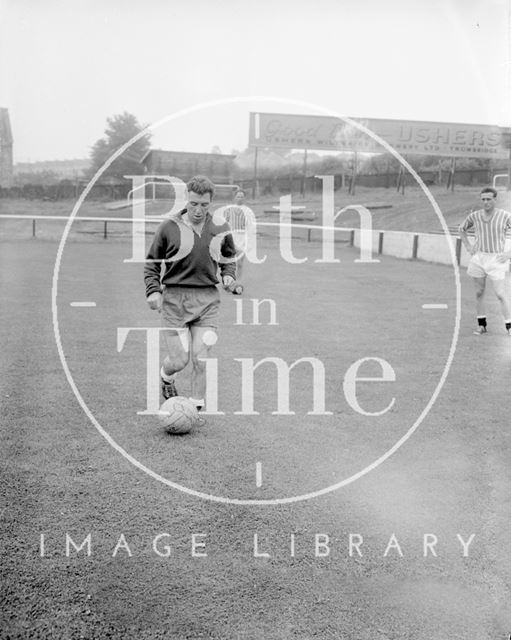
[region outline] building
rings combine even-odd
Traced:
[[[157,150],[150,149],[141,159],[146,174],[178,177],[185,182],[195,175],[205,175],[216,184],[233,184],[234,174],[234,155],[211,153],[203,153]]]
[[[0,107],[0,188],[8,188],[12,186],[13,182],[13,140],[8,109]]]
[[[60,180],[64,179],[73,180],[83,178],[85,174],[89,171],[91,163],[90,159],[73,159],[69,160],[52,160],[32,162],[19,162],[14,165],[14,175],[19,176],[23,174],[33,175],[42,174],[52,174],[56,180]]]

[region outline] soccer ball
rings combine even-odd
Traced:
[[[185,434],[191,431],[198,421],[198,412],[196,407],[190,399],[180,396],[175,396],[166,400],[160,407],[159,419],[169,434]]]

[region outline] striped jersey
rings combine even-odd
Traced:
[[[227,205],[222,210],[222,214],[234,233],[244,233],[249,227],[255,223],[255,217],[253,211],[248,206],[242,205]]]
[[[231,228],[233,237],[237,251],[244,253],[252,250],[254,246],[254,241],[256,233],[256,219],[252,209],[245,205],[228,205],[219,210]]]
[[[511,229],[511,213],[505,210],[495,208],[490,220],[485,220],[485,214],[484,210],[475,211],[470,213],[460,227],[460,231],[474,230],[476,239],[476,250],[485,253],[503,253],[505,249],[506,230]]]

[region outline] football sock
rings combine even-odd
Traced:
[[[166,374],[163,368],[163,366],[160,371],[160,375],[163,380],[168,383],[174,380],[174,377],[175,376]]]
[[[477,317],[478,325],[486,328],[487,324],[487,321],[486,316],[479,316]]]

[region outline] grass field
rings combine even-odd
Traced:
[[[282,504],[236,504],[199,498],[155,480],[114,449],[87,418],[68,383],[57,350],[50,301],[59,227],[32,240],[24,228],[2,221],[0,248],[3,299],[1,309],[2,489],[2,638],[280,639],[311,638],[452,640],[507,638],[511,632],[511,547],[507,530],[510,515],[509,408],[508,398],[511,340],[504,332],[494,297],[488,296],[490,334],[481,338],[474,336],[472,289],[462,273],[460,331],[450,370],[438,398],[413,435],[385,462],[353,483],[319,497]],[[176,484],[210,496],[246,501],[296,497],[342,482],[374,462],[407,433],[437,389],[456,336],[456,282],[452,268],[385,257],[377,264],[356,264],[357,251],[338,242],[339,264],[318,264],[320,244],[295,237],[293,248],[307,262],[293,266],[280,259],[275,234],[262,235],[260,250],[269,256],[263,266],[247,265],[244,299],[223,294],[221,331],[213,355],[218,358],[220,416],[209,416],[205,426],[184,437],[169,437],[153,417],[136,415],[145,405],[145,339],[142,331],[130,334],[122,351],[116,351],[117,327],[157,327],[158,317],[145,306],[141,266],[122,262],[131,252],[126,235],[103,240],[94,233],[74,233],[63,251],[56,294],[58,325],[65,361],[84,402],[113,440],[144,466]],[[325,407],[332,415],[311,415],[314,386],[310,369],[300,364],[292,371],[290,401],[294,416],[273,415],[278,402],[275,372],[268,363],[256,372],[254,405],[259,415],[238,415],[241,404],[240,358],[262,359],[271,355],[291,363],[301,357],[317,358],[325,367]],[[380,412],[395,398],[393,407],[381,416],[362,416],[347,400],[343,382],[350,365],[369,356],[391,364],[396,382],[360,382],[356,398],[367,412]],[[278,325],[249,325],[251,299],[274,299]],[[90,534],[91,552],[66,550],[66,533],[79,545]],[[436,536],[436,554],[424,555],[424,535]],[[374,361],[359,371],[359,376],[382,376]],[[349,548],[349,534],[363,538],[360,554]],[[185,371],[177,384],[185,395],[189,390],[189,373]],[[95,301],[95,308],[71,307],[72,301]],[[424,303],[447,304],[444,310],[422,310]],[[466,541],[475,534],[465,558],[458,534]],[[244,324],[236,324],[238,304],[243,305]],[[256,487],[256,465],[262,467],[262,485]],[[171,546],[170,557],[162,557],[165,543]]]

